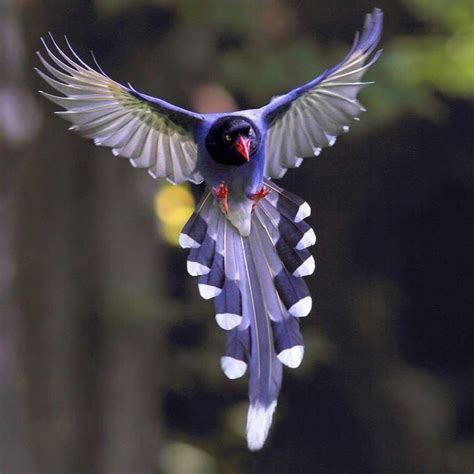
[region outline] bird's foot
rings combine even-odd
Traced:
[[[264,198],[271,192],[270,188],[264,185],[259,191],[250,195],[249,198],[254,201],[252,208],[252,210],[254,210],[259,201]]]
[[[224,182],[221,182],[219,186],[215,187],[213,187],[211,192],[215,199],[217,199],[222,205],[223,210],[227,215],[228,211],[228,204],[227,200],[228,194],[228,189]]]

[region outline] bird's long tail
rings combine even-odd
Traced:
[[[250,403],[247,422],[247,437],[249,449],[256,450],[262,447],[267,436],[280,389],[282,376],[282,364],[294,368],[301,363],[304,350],[298,319],[310,313],[312,301],[303,277],[314,272],[315,263],[307,248],[315,243],[315,233],[304,220],[310,213],[310,208],[303,200],[269,181],[265,183],[272,191],[260,201],[253,212],[250,235],[243,238],[214,202],[211,193],[206,193],[181,233],[180,246],[191,248],[188,260],[188,270],[191,275],[199,277],[199,289],[203,298],[215,300],[216,320],[219,326],[227,331],[227,340],[221,366],[226,376],[232,379],[242,377],[249,366],[249,395]]]

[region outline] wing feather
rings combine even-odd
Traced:
[[[317,78],[285,95],[276,98],[261,110],[268,123],[268,132],[266,144],[266,159],[264,175],[273,178],[281,178],[288,168],[298,167],[303,158],[319,154],[321,148],[331,146],[335,143],[336,137],[348,131],[352,120],[358,120],[359,115],[365,110],[357,99],[358,92],[371,82],[361,82],[364,72],[379,58],[380,51],[371,56],[379,41],[381,34],[383,13],[376,8],[372,14],[367,15],[362,36],[356,35],[352,48],[341,63],[327,71]]]
[[[64,95],[58,96],[41,91],[45,97],[66,110],[56,112],[59,116],[72,123],[70,129],[88,138],[93,139],[95,144],[112,148],[113,154],[130,159],[131,164],[136,167],[149,169],[149,173],[154,177],[164,177],[174,183],[179,183],[189,179],[194,182],[201,182],[202,178],[196,170],[197,156],[198,152],[194,137],[196,130],[204,121],[204,117],[155,98],[142,94],[131,87],[124,86],[109,78],[99,67],[99,71],[91,68],[78,56],[67,41],[71,56],[63,52],[51,36],[50,38],[58,53],[54,53],[42,39],[49,61],[37,53],[47,73],[37,69],[40,76],[52,87]]]

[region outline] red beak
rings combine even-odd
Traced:
[[[246,161],[249,161],[249,159],[251,144],[250,138],[245,137],[241,135],[239,135],[234,145],[237,151],[243,156]]]

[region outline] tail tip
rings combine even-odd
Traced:
[[[272,421],[273,414],[275,410],[277,402],[273,401],[267,406],[262,405],[257,402],[256,404],[251,404],[249,408],[247,420],[247,438],[248,448],[252,451],[260,450],[263,446],[267,438]]]
[[[311,209],[308,203],[307,202],[303,202],[300,206],[294,219],[295,222],[298,223],[305,219],[311,215]]]
[[[295,368],[299,367],[303,359],[304,355],[304,345],[296,345],[292,347],[284,350],[280,352],[277,356],[280,361],[285,365],[290,368]]]
[[[292,305],[288,310],[290,314],[296,317],[303,317],[307,316],[310,312],[312,308],[312,298],[309,296],[305,296]]]
[[[179,237],[179,245],[183,248],[196,248],[200,246],[201,245],[188,235],[184,233],[181,233]]]
[[[313,246],[316,242],[316,236],[314,231],[311,227],[309,230],[305,232],[298,243],[297,242],[296,249],[298,250],[302,250],[308,247]]]
[[[215,316],[216,321],[219,326],[220,327],[225,330],[230,330],[240,325],[242,320],[242,316],[237,314],[231,313],[217,313]]]
[[[308,276],[314,273],[316,266],[314,257],[311,254],[293,273],[294,276],[301,277]]]
[[[207,300],[213,298],[217,296],[221,293],[222,289],[216,286],[210,284],[200,283],[199,282],[198,287],[199,291],[202,298]]]
[[[222,356],[221,359],[221,367],[225,375],[230,379],[236,379],[242,377],[245,373],[247,369],[247,365],[246,362],[229,356]]]

